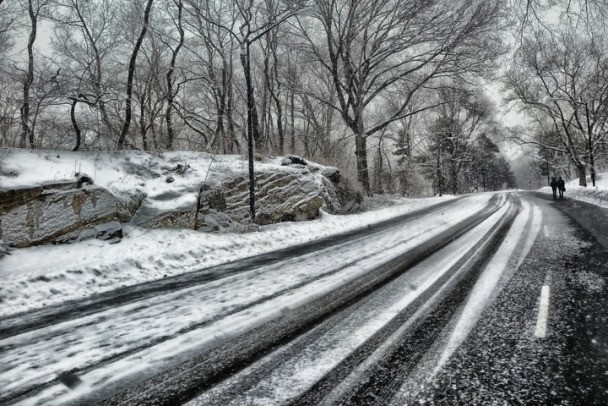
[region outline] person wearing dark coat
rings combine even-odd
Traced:
[[[563,199],[563,194],[565,191],[565,183],[561,176],[559,178],[557,182],[557,187],[559,191],[560,200],[561,199]]]
[[[552,179],[550,183],[550,187],[551,185],[553,195],[553,199],[556,199],[557,197],[557,182],[555,178],[556,177],[552,177]]]

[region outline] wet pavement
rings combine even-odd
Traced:
[[[495,405],[530,404],[579,405],[608,405],[608,250],[605,244],[608,240],[607,210],[569,199],[555,201],[529,194],[530,199],[541,207],[543,214],[542,230],[526,259],[464,344],[432,382],[426,384],[418,395],[409,399],[421,404],[472,404]],[[548,286],[550,294],[546,336],[541,339],[535,335],[542,286]]]

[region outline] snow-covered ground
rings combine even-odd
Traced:
[[[587,187],[580,186],[578,178],[572,180],[566,183],[566,192],[564,193],[564,197],[578,200],[590,203],[601,207],[608,208],[608,173],[601,173],[597,175],[596,186],[592,186],[591,179],[588,177],[587,181],[588,185]],[[541,192],[551,195],[553,190],[548,186],[540,189]]]
[[[358,214],[338,216],[323,213],[320,219],[303,223],[284,223],[260,227],[260,232],[245,234],[205,234],[191,230],[155,230],[133,229],[118,245],[94,239],[66,245],[42,246],[16,250],[0,260],[0,276],[3,282],[0,288],[0,316],[23,311],[90,295],[94,293],[192,271],[310,241],[316,239],[338,234],[423,208],[452,197],[424,199],[401,199],[398,205]]]
[[[357,214],[336,216],[325,213],[317,220],[304,223],[284,223],[260,227],[260,232],[247,234],[211,234],[190,230],[149,230],[133,227],[118,245],[96,240],[88,240],[66,245],[52,245],[13,250],[10,255],[0,258],[0,317],[87,296],[104,291],[192,271],[338,234],[426,207],[454,197],[445,196],[440,198],[418,199],[386,199],[373,205],[373,210]],[[137,189],[149,196],[165,192],[167,185],[164,176],[159,176],[179,163],[191,165],[184,176],[175,175],[172,190],[184,190],[182,199],[194,198],[195,185],[208,177],[220,179],[231,171],[246,171],[247,161],[237,156],[219,156],[190,152],[176,152],[153,155],[141,153],[86,153],[12,150],[3,157],[0,188],[31,186],[45,182],[73,179],[76,172],[85,173],[92,177],[97,184],[117,193]]]

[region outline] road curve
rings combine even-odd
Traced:
[[[509,232],[516,218],[521,217],[522,203],[513,195],[497,194],[490,199],[470,198],[465,216],[455,202],[442,204],[347,235],[208,270],[115,292],[90,300],[76,302],[2,321],[0,344],[1,364],[5,372],[0,372],[0,403],[7,404],[173,404],[190,400],[204,404],[237,404],[250,394],[268,391],[288,367],[304,372],[311,359],[297,357],[304,349],[315,358],[327,357],[326,368],[315,367],[318,376],[305,380],[283,399],[273,395],[278,404],[316,404],[325,400],[344,405],[371,396],[381,399],[391,398],[403,382],[388,383],[380,394],[368,391],[374,377],[399,377],[404,371],[390,369],[392,357],[406,357],[411,369],[437,332],[445,327]],[[61,367],[81,377],[86,384],[75,390],[66,389],[57,379],[57,360],[42,361],[40,353],[65,353]],[[248,286],[266,278],[276,281],[277,289],[254,295]],[[349,343],[341,354],[319,351],[329,342]],[[235,295],[228,300],[218,301],[214,292],[228,289]],[[357,326],[367,326],[357,340],[347,340]],[[425,220],[443,215],[443,221],[425,229]],[[150,358],[158,359],[154,365],[132,366]],[[404,340],[422,343],[417,347],[396,345]],[[229,326],[246,321],[247,327],[231,331]],[[200,314],[201,303],[207,303],[204,314]],[[178,317],[192,312],[192,318]],[[313,268],[317,272],[297,272]],[[14,378],[21,372],[26,379]]]

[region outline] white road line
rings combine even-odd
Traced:
[[[544,285],[541,290],[540,304],[539,309],[537,322],[536,327],[535,336],[539,338],[545,338],[546,334],[548,316],[549,304],[549,300],[550,290],[548,285]]]
[[[544,234],[545,237],[549,237],[550,233],[548,228],[545,224],[543,228]]]

